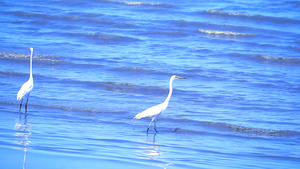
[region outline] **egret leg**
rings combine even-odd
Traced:
[[[27,96],[27,100],[25,106],[25,113],[27,113],[27,106],[29,97],[29,93]]]
[[[153,117],[147,129],[147,134],[148,132],[150,127],[152,123],[155,119],[157,117]]]
[[[23,102],[23,98],[22,97],[20,105],[19,112],[21,112],[22,102]]]
[[[155,116],[154,125],[154,129],[157,133],[156,126],[156,118]]]

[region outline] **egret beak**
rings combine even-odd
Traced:
[[[186,79],[186,78],[178,76],[175,77],[178,79]]]

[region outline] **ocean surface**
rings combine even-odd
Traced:
[[[113,169],[120,168],[124,169],[141,168],[145,169],[160,168],[177,169],[212,168],[300,168],[300,2],[292,0],[267,1],[263,0],[244,1],[234,0],[184,0],[143,0],[133,1],[111,0],[85,0],[21,1],[1,0],[0,5],[0,115],[0,168],[11,169],[84,169],[104,168]],[[174,74],[188,79],[176,79],[173,83],[174,91],[168,107],[157,119],[157,134],[152,126],[147,135],[146,130],[151,119],[145,118],[138,120],[132,119],[135,115],[150,107],[163,102],[169,91],[169,79]],[[15,100],[21,85],[29,79],[29,47],[33,48],[33,69],[34,87],[29,99],[28,112],[24,113],[24,103],[20,114],[19,109],[20,101]]]

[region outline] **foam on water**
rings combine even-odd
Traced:
[[[147,5],[152,6],[161,6],[166,7],[166,6],[170,7],[171,5],[166,4],[162,3],[153,3],[141,2],[125,1],[120,1],[110,0],[106,0],[104,1],[115,3],[117,3],[129,5],[136,5],[141,6],[139,5],[149,6]]]
[[[296,57],[285,57],[275,56],[271,56],[256,54],[250,55],[252,54],[240,54],[236,53],[234,54],[230,54],[231,56],[238,57],[245,57],[256,61],[259,62],[267,64],[271,64],[287,66],[297,66],[297,68],[300,64],[300,59]]]
[[[216,10],[208,9],[204,11],[204,14],[209,14],[218,16],[231,17],[242,18],[258,20],[262,20],[270,22],[281,23],[279,24],[288,23],[299,24],[300,22],[300,20],[294,19],[284,18],[268,16],[258,15],[245,14],[239,13],[235,13],[222,11]]]
[[[34,54],[33,56],[33,60],[36,62],[37,60],[40,64],[41,63],[55,64],[55,65],[64,63],[65,62],[59,59],[62,57],[50,55],[38,55]],[[13,60],[22,61],[29,60],[30,56],[30,54],[17,53],[13,52],[0,52],[0,59],[3,60]]]

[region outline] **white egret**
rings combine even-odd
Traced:
[[[172,85],[173,80],[178,79],[186,79],[186,78],[174,75],[172,76],[171,76],[169,84],[169,93],[167,97],[164,102],[155,106],[149,108],[138,114],[133,118],[136,119],[140,119],[146,117],[152,117],[152,119],[147,129],[147,134],[148,132],[150,127],[153,121],[154,121],[154,129],[157,133],[156,126],[156,120],[157,116],[165,110],[168,106],[169,101],[171,97],[172,93],[173,90]]]
[[[31,52],[30,59],[30,76],[28,81],[23,84],[17,95],[17,100],[21,100],[20,107],[19,111],[21,112],[21,110],[23,99],[24,96],[27,95],[27,100],[25,106],[25,112],[27,112],[27,106],[30,93],[32,90],[34,85],[33,84],[32,66],[32,62],[33,48],[29,48]]]

